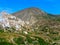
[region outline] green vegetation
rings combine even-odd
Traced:
[[[22,37],[17,37],[19,38],[14,38],[15,43],[19,44],[17,45],[24,44],[24,38]]]
[[[14,45],[12,43],[6,42],[0,42],[0,45]]]
[[[3,32],[5,31],[2,29],[0,29],[1,34]]]
[[[49,44],[42,39],[38,37],[38,41],[40,45],[47,45]]]
[[[14,45],[12,43],[6,42],[8,41],[4,38],[0,38],[0,45]]]

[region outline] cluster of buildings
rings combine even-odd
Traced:
[[[16,29],[17,30],[21,28],[22,25],[23,27],[25,23],[23,23],[25,22],[20,19],[12,15],[8,14],[4,12],[3,12],[1,13],[0,14],[1,15],[0,26],[1,24],[3,28],[8,27],[15,27]]]

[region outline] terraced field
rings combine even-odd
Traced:
[[[3,32],[2,34],[0,31],[0,45],[48,45],[48,43],[46,42],[39,36],[34,35],[30,34],[31,35],[27,34],[24,34],[12,33]]]

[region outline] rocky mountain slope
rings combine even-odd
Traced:
[[[41,16],[45,16],[46,14],[47,13],[43,12],[37,8],[29,8],[24,10],[11,14],[13,15],[20,18],[21,19],[30,23],[28,24],[32,24],[31,25],[36,22],[37,22],[37,18],[34,18],[38,15]]]
[[[29,22],[29,24],[34,24],[31,26],[31,28],[28,28],[32,32],[35,31],[35,33],[37,33],[38,35],[41,36],[42,38],[46,40],[51,40],[53,44],[54,43],[55,44],[56,43],[56,45],[59,45],[60,43],[59,43],[59,40],[60,40],[59,36],[60,37],[60,28],[59,27],[60,27],[60,16],[59,15],[57,16],[57,15],[52,15],[52,14],[49,14],[41,10],[40,10],[38,8],[29,8],[18,12],[19,12],[13,13],[14,16],[19,17],[21,19],[25,21],[28,21]],[[30,23],[30,22],[32,22]],[[46,36],[44,37],[44,36]],[[47,37],[45,38],[45,37]],[[46,39],[46,38],[48,38]],[[32,19],[31,19],[32,18]],[[34,23],[33,22],[34,22]],[[42,35],[42,36],[41,35]],[[50,42],[49,43],[50,43]]]
[[[27,9],[13,13],[14,14],[10,14],[2,13],[3,17],[2,15],[3,19],[4,22],[1,21],[0,23],[0,41],[1,43],[0,44],[4,45],[2,44],[5,43],[6,45],[10,44],[11,45],[60,45],[60,16],[56,16],[56,15],[49,14],[37,8],[27,8]],[[3,26],[3,27],[2,29],[1,26]],[[4,27],[5,25],[5,29]],[[3,25],[2,24],[3,22]]]

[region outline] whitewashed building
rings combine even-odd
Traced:
[[[25,23],[23,23],[25,22],[20,19],[12,15],[8,14],[4,12],[2,14],[1,12],[2,18],[1,23],[3,24],[0,24],[4,27],[14,27],[12,26],[16,27],[16,31],[17,30],[21,28],[22,25],[23,27]]]

